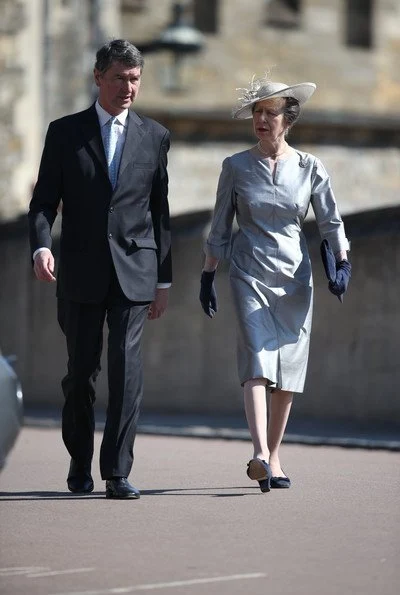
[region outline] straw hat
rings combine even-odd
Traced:
[[[247,119],[252,117],[252,108],[254,104],[265,99],[283,97],[292,97],[296,99],[300,105],[304,104],[312,95],[316,89],[316,85],[310,82],[306,82],[292,85],[288,85],[284,83],[268,81],[266,77],[257,79],[253,77],[249,88],[237,89],[244,92],[238,100],[238,104],[232,111],[233,118],[238,119]]]

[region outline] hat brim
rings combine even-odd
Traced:
[[[280,90],[274,92],[270,92],[264,95],[262,94],[234,111],[232,115],[234,119],[249,119],[253,116],[252,108],[254,104],[267,99],[283,97],[293,97],[302,105],[310,98],[316,89],[316,85],[310,82],[306,82],[286,87]]]

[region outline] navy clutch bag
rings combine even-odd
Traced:
[[[341,261],[337,261],[328,241],[325,238],[321,243],[320,248],[321,256],[323,264],[328,281],[328,287],[332,294],[336,295],[341,302],[343,302],[343,294],[346,292],[351,275],[351,265],[349,261],[345,259]]]

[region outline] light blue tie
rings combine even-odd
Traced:
[[[113,188],[114,189],[116,185],[118,176],[118,172],[122,149],[122,143],[117,143],[118,137],[117,130],[116,117],[112,117],[105,123],[104,140],[104,147],[108,166],[109,178]]]

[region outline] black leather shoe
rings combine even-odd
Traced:
[[[273,489],[281,489],[290,488],[291,484],[291,480],[287,477],[281,476],[283,477],[271,477],[270,487]]]
[[[266,461],[258,458],[254,458],[249,461],[247,468],[247,474],[250,479],[258,481],[260,486],[261,491],[265,493],[270,491],[272,474],[270,466]]]
[[[94,487],[94,483],[91,474],[91,468],[90,464],[85,464],[81,465],[71,459],[70,467],[68,476],[67,481],[68,488],[71,492],[76,493],[89,493],[93,491]]]
[[[126,477],[116,477],[106,480],[106,498],[110,498],[123,499],[129,498],[140,499],[140,492],[133,486],[129,482]]]

